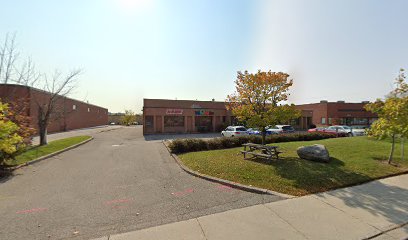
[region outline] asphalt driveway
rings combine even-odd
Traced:
[[[51,158],[15,171],[15,175],[9,178],[0,180],[0,239],[86,239],[145,228],[154,226],[262,203],[280,200],[280,197],[246,192],[194,177],[182,171],[159,141],[145,141],[139,126],[94,133],[94,140],[84,145]]]

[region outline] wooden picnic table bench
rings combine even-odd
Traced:
[[[247,159],[245,155],[251,155],[254,157],[259,157],[264,158],[270,160],[275,156],[278,161],[279,159],[279,154],[283,152],[278,151],[277,146],[270,146],[258,144],[250,143],[242,144],[243,147],[244,145],[244,150],[240,152],[244,155],[244,159]],[[260,150],[262,152],[256,152],[256,150]],[[248,146],[248,151],[247,149]]]

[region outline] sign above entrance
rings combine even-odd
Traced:
[[[166,109],[166,115],[182,115],[183,113],[183,109]]]
[[[198,116],[213,116],[214,114],[214,112],[210,111],[201,110],[199,111],[195,111],[195,115]]]

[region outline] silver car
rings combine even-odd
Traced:
[[[238,136],[236,137],[248,135],[248,133],[247,129],[243,126],[230,126],[225,129],[225,130],[221,132],[221,135],[225,137],[233,137]]]

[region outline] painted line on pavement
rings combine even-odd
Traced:
[[[35,208],[33,209],[18,211],[15,213],[20,214],[30,213],[39,212],[45,211],[48,209],[46,208]]]
[[[190,189],[187,189],[183,191],[176,192],[172,192],[171,194],[178,197],[181,196],[194,192],[194,189],[192,188],[188,188]]]

